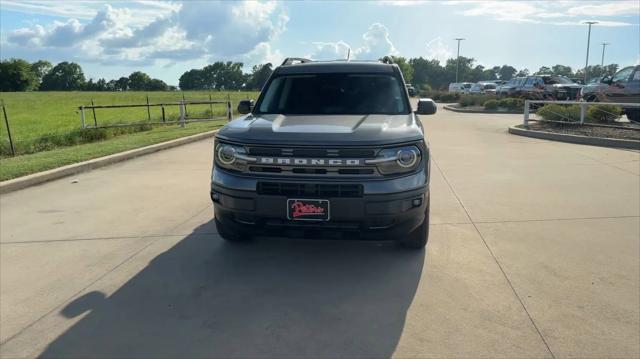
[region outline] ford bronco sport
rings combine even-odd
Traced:
[[[263,88],[256,102],[246,100],[239,103],[238,110],[243,116],[230,122],[216,134],[210,196],[214,204],[215,220],[220,237],[232,241],[243,240],[257,234],[275,233],[305,235],[321,233],[369,239],[393,239],[410,248],[423,248],[428,240],[430,195],[429,188],[430,166],[429,150],[418,114],[432,114],[436,112],[435,103],[428,99],[419,99],[417,112],[413,113],[400,68],[386,57],[382,62],[344,61],[320,62],[289,58],[275,70]]]

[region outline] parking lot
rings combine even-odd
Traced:
[[[516,358],[640,357],[640,153],[632,151],[553,142],[509,135],[506,127],[521,122],[521,115],[460,114],[440,109],[437,115],[422,117],[432,149],[431,235],[426,252],[407,251],[387,242],[263,238],[233,246],[217,237],[208,191],[212,154],[211,141],[202,141],[1,196],[0,264],[1,304],[0,350],[2,357],[60,356],[143,357],[417,357],[421,358],[500,357]]]

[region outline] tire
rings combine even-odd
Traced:
[[[427,205],[425,211],[425,217],[423,221],[417,228],[410,232],[408,234],[405,238],[400,240],[399,242],[401,246],[406,248],[418,250],[425,248],[428,241],[429,233],[429,224],[430,202],[428,198]]]
[[[627,117],[629,121],[633,122],[640,123],[640,110],[636,109],[626,109],[625,112]]]
[[[216,228],[220,237],[229,242],[240,242],[248,240],[252,237],[246,233],[241,231],[233,231],[221,221],[215,218]]]

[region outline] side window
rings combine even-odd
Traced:
[[[631,75],[634,69],[633,67],[629,67],[622,70],[617,73],[613,76],[612,81],[613,83],[618,82],[628,82]]]
[[[531,87],[533,86],[536,79],[535,77],[528,77],[524,85],[526,87]]]
[[[640,69],[636,70],[632,78],[632,81],[640,81]]]

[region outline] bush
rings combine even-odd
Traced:
[[[547,104],[537,110],[536,114],[545,120],[550,121],[575,122],[580,120],[580,105],[569,105]]]
[[[430,98],[437,102],[452,103],[458,102],[460,95],[459,93],[454,93],[443,91],[432,91],[427,88],[425,88],[419,92],[420,97],[425,98]]]
[[[504,108],[512,110],[520,110],[524,109],[524,100],[520,98],[506,98],[499,100],[498,106]]]
[[[609,122],[613,122],[621,116],[622,110],[619,106],[602,104],[589,107],[587,111],[587,120],[594,122],[601,122],[605,123]]]
[[[488,110],[494,110],[498,108],[498,106],[499,102],[497,100],[493,99],[489,100],[484,103],[484,108]]]
[[[489,95],[477,94],[479,95],[464,94],[466,95],[461,96],[459,102],[459,103],[461,107],[473,106],[483,106],[486,101],[493,99],[495,99],[495,96]]]

